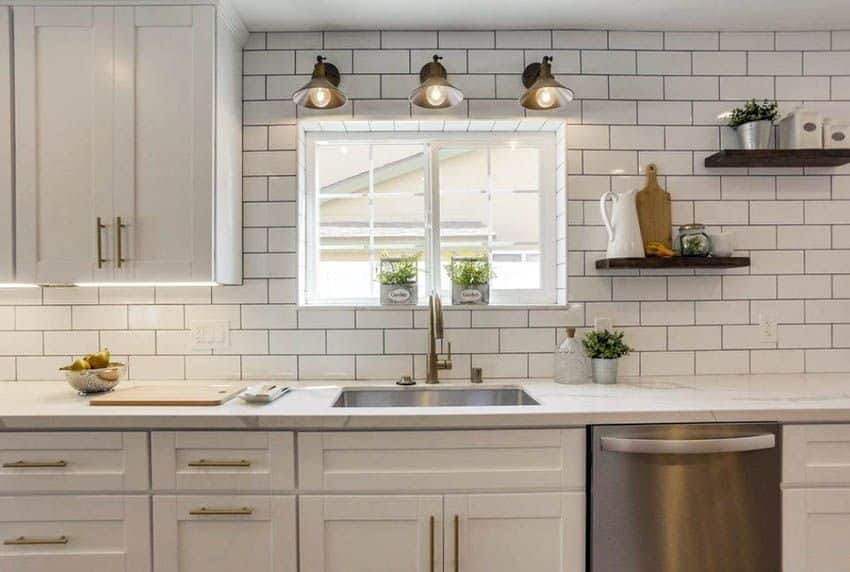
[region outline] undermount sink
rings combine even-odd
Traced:
[[[468,387],[414,388],[344,388],[332,406],[336,408],[367,407],[466,407],[515,406],[534,406],[540,404],[520,387],[508,387],[472,388]]]

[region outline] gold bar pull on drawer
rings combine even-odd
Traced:
[[[200,460],[187,462],[189,467],[251,467],[251,462],[247,460],[221,460],[199,459]]]
[[[52,461],[31,461],[19,460],[19,461],[3,463],[2,468],[59,468],[66,467],[68,463],[64,460]]]
[[[202,507],[197,509],[191,510],[189,514],[195,516],[248,516],[252,515],[254,511],[253,508],[248,507],[234,508],[216,508]]]
[[[69,538],[65,535],[54,538],[41,538],[21,536],[13,539],[4,540],[3,545],[63,545],[69,543]]]

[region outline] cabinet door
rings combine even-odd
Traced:
[[[300,572],[442,572],[442,500],[440,496],[301,496],[299,500]]]
[[[114,9],[110,7],[50,7],[14,7],[17,278],[21,282],[66,283],[108,279],[111,275],[111,262],[98,263],[98,242],[101,246],[101,259],[111,259],[109,226],[112,216],[112,173],[113,151],[112,130]],[[96,225],[99,218],[106,228]]]
[[[215,8],[211,6],[137,6],[116,8],[116,50],[119,73],[116,85],[116,156],[115,213],[125,227],[120,229],[122,267],[116,270],[117,280],[152,281],[208,281],[212,279],[214,179],[214,118]]]
[[[12,497],[0,497],[0,570],[6,572],[151,572],[150,516],[150,498],[143,496],[16,496]]]
[[[12,140],[13,136],[12,123],[12,67],[11,22],[9,8],[3,6],[0,10],[0,282],[8,282],[14,279],[14,226],[13,221],[14,213],[13,204],[14,194]]]
[[[454,495],[445,497],[445,521],[446,539],[445,570],[458,572],[514,572],[521,570],[540,572],[583,572],[585,568],[585,493],[534,493],[530,494],[504,494]]]
[[[204,496],[187,495],[183,496],[153,496],[154,572],[297,572],[296,543],[295,501],[293,496],[236,496],[216,495]]]
[[[850,489],[836,489],[792,489],[783,491],[783,544],[782,548],[784,572],[847,572],[850,561],[850,545],[847,541],[850,524]]]

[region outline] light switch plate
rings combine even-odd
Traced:
[[[191,348],[193,351],[214,350],[224,350],[230,348],[230,328],[229,321],[225,320],[199,320],[190,324],[191,336]]]

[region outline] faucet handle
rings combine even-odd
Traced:
[[[451,360],[452,354],[451,347],[451,343],[452,342],[448,341],[446,343],[448,349],[447,350],[447,358],[450,362]]]

